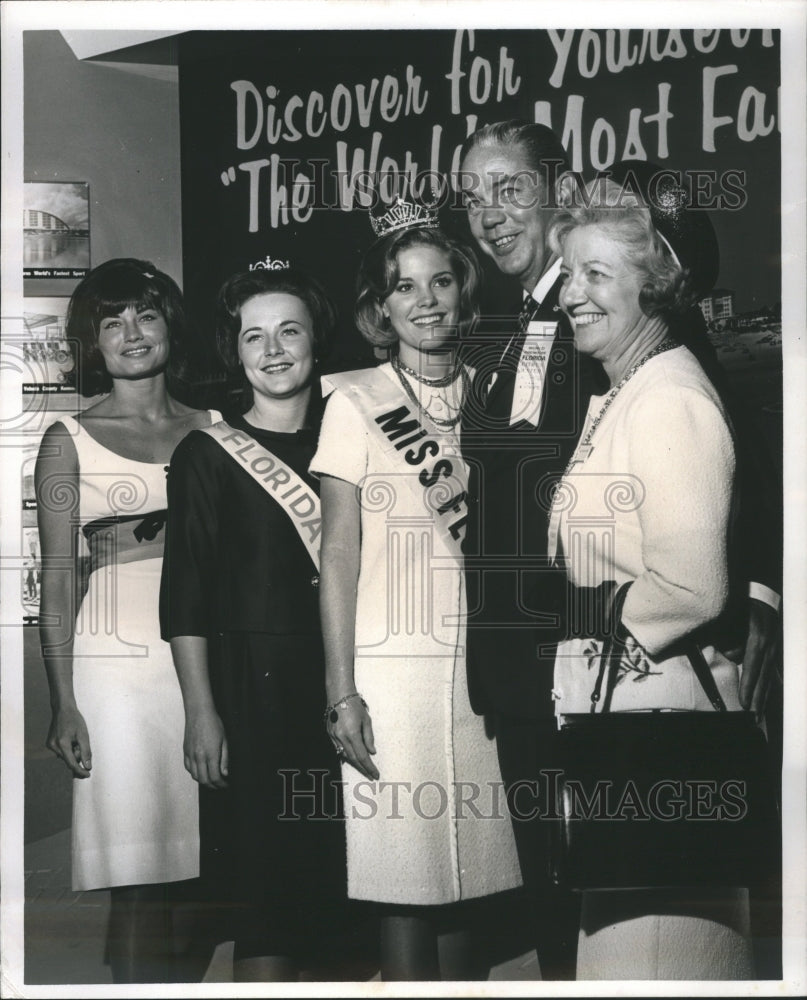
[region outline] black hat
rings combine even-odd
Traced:
[[[650,162],[634,160],[623,160],[615,163],[597,175],[598,179],[605,178],[622,187],[625,193],[637,196],[649,211],[653,224],[683,268],[687,270],[697,295],[702,297],[714,287],[719,271],[719,248],[714,227],[706,211],[690,207],[691,198],[688,191],[679,181],[680,173]]]

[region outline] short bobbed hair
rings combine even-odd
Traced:
[[[481,281],[481,272],[474,252],[464,243],[436,228],[415,227],[392,233],[376,242],[364,256],[357,279],[357,300],[354,312],[356,325],[366,340],[374,346],[389,347],[397,343],[398,338],[382,308],[384,302],[394,290],[400,276],[398,257],[402,251],[420,246],[435,248],[446,253],[460,286],[460,327],[470,324],[479,314],[478,292]]]
[[[217,304],[216,343],[220,358],[229,376],[237,374],[240,370],[238,351],[238,338],[241,328],[241,311],[245,303],[255,296],[270,293],[284,293],[294,296],[303,302],[311,316],[314,352],[315,359],[320,359],[329,352],[336,319],[336,313],[333,303],[319,282],[305,272],[295,269],[279,270],[259,270],[237,273],[229,277],[219,290]]]
[[[578,228],[595,226],[605,229],[619,246],[628,262],[644,279],[639,296],[640,307],[647,317],[678,315],[689,309],[698,298],[687,271],[676,262],[668,246],[653,225],[649,210],[641,206],[622,207],[601,206],[575,206],[561,211],[551,223],[548,233],[548,244],[555,253],[562,255],[564,242],[570,233]]]
[[[98,343],[100,323],[105,318],[118,315],[130,307],[139,312],[149,308],[158,311],[165,320],[169,335],[169,359],[167,373],[172,379],[182,380],[187,371],[187,359],[185,333],[185,316],[182,295],[175,281],[148,261],[132,258],[113,258],[94,268],[83,278],[74,291],[69,302],[66,323],[66,336],[78,350],[77,364],[72,375],[79,391],[86,397],[111,391],[112,379],[107,370]]]

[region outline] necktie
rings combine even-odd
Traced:
[[[540,310],[540,303],[528,294],[524,299],[517,320],[517,331],[511,338],[500,358],[495,371],[482,392],[483,407],[488,408],[488,397],[495,381],[497,385],[497,395],[500,397],[497,408],[508,412],[512,401],[516,373],[525,342],[529,324]]]
[[[539,310],[540,305],[531,295],[527,295],[523,301],[521,310],[519,314],[518,321],[519,330],[522,334],[526,333],[529,324],[535,317]]]
[[[517,368],[524,346],[529,324],[539,311],[540,305],[531,295],[527,295],[524,300],[518,318],[518,331],[511,339],[501,358],[500,365],[500,376],[514,381]]]

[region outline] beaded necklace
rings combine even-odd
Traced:
[[[398,355],[394,355],[395,360],[399,370],[409,375],[417,381],[431,388],[435,388],[446,387],[455,381],[459,375],[461,366],[459,364],[445,376],[436,378],[430,378],[403,363]]]
[[[462,403],[467,396],[468,380],[467,370],[464,365],[460,364],[447,376],[436,379],[428,379],[409,367],[402,364],[397,355],[393,354],[390,360],[391,366],[399,380],[403,389],[415,407],[438,427],[453,428],[459,423],[462,413]],[[452,384],[460,377],[461,381],[460,405],[455,416],[447,419],[436,417],[421,402],[403,372],[408,373],[420,383],[431,389],[445,387]]]
[[[605,414],[622,388],[645,363],[655,356],[680,346],[675,340],[668,338],[633,365],[616,386],[610,390],[599,412],[593,421],[584,438],[578,445],[563,474],[565,478],[577,462],[586,457],[594,434]]]

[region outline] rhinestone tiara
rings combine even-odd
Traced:
[[[249,271],[260,270],[285,270],[290,268],[290,260],[272,259],[271,255],[267,254],[264,260],[260,260],[249,264]]]
[[[437,209],[425,207],[421,205],[406,201],[399,196],[389,209],[385,213],[378,215],[370,214],[370,222],[376,236],[380,238],[401,230],[416,227],[435,228],[439,226]]]

